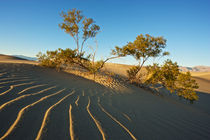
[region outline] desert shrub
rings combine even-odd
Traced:
[[[133,81],[134,79],[139,80],[139,76],[141,76],[141,70],[146,61],[150,58],[162,57],[163,56],[169,55],[169,52],[163,52],[163,50],[166,46],[166,39],[165,39],[162,37],[154,37],[147,34],[145,35],[139,34],[133,42],[130,42],[126,45],[121,48],[117,46],[116,46],[114,50],[112,50],[112,54],[121,57],[128,56],[128,55],[132,56],[138,61],[139,65],[134,67],[127,71],[128,73],[129,79]],[[141,82],[141,81],[142,80],[138,81]]]
[[[69,65],[76,64],[80,66],[85,67],[83,64],[85,64],[86,61],[89,61],[88,58],[84,57],[83,53],[78,56],[76,48],[75,50],[68,48],[64,50],[60,48],[58,49],[54,51],[47,51],[46,53],[42,53],[40,52],[37,56],[39,63],[42,66],[55,68],[59,69],[64,65]]]
[[[190,72],[185,73],[187,74],[183,73],[180,73],[177,78],[176,87],[177,95],[186,98],[184,99],[188,99],[192,101],[194,100],[198,100],[198,96],[195,91],[195,89],[199,88],[199,87],[195,80],[192,79]]]
[[[84,52],[79,54],[78,54],[76,49],[73,50],[69,48],[65,49],[62,49],[60,48],[54,51],[47,51],[46,53],[42,53],[40,52],[37,56],[38,60],[40,65],[46,67],[55,68],[59,71],[62,68],[66,66],[71,66],[79,67],[87,71],[92,74],[94,74],[94,79],[97,72],[99,72],[102,67],[103,69],[103,67],[105,63],[108,59],[107,58],[104,62],[103,60],[97,61],[91,60],[91,54],[85,57],[85,56]]]
[[[88,65],[87,63],[87,68],[90,73],[93,74],[97,73],[100,69],[101,65],[102,65],[103,61],[99,61],[93,62],[89,61]]]
[[[40,65],[45,67],[54,68],[56,67],[56,63],[53,59],[52,60],[50,55],[49,52],[45,54],[44,54],[40,52],[41,53],[37,54],[37,57]]]
[[[136,80],[136,76],[138,72],[140,67],[138,66],[134,66],[132,67],[128,70],[126,71],[128,76],[128,79],[132,82]]]
[[[189,72],[185,74],[186,73],[181,73],[179,70],[179,68],[176,62],[174,63],[170,60],[166,60],[164,64],[161,66],[160,66],[157,64],[151,65],[147,67],[148,75],[147,79],[145,83],[147,85],[154,87],[158,85],[160,85],[160,87],[164,87],[172,93],[176,93],[179,96],[191,101],[198,100],[198,97],[195,91],[198,87],[198,85],[195,80],[193,80]]]

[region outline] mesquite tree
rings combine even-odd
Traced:
[[[96,36],[100,29],[100,27],[93,22],[95,21],[91,18],[88,18],[83,16],[81,11],[79,10],[73,9],[66,12],[62,12],[61,15],[63,18],[63,23],[59,24],[59,27],[62,29],[73,38],[76,44],[76,48],[78,55],[82,54],[83,53],[83,49],[84,45],[87,40]]]
[[[41,66],[52,67],[58,69],[59,71],[61,67],[71,65],[76,65],[81,67],[93,74],[95,75],[104,65],[108,60],[116,58],[117,57],[109,57],[105,60],[95,61],[95,57],[98,46],[97,41],[96,44],[96,48],[89,48],[89,50],[85,52],[83,50],[85,43],[88,39],[96,37],[100,29],[100,27],[99,26],[95,24],[94,20],[92,18],[88,18],[83,16],[80,10],[73,9],[66,12],[62,12],[61,15],[63,18],[63,23],[59,24],[59,27],[62,29],[73,38],[76,44],[76,48],[74,49],[66,48],[68,49],[62,49],[60,48],[54,51],[47,51],[46,54],[40,52],[37,56]]]
[[[165,39],[162,37],[154,37],[147,34],[145,36],[141,34],[142,35],[138,35],[134,41],[129,43],[121,48],[117,46],[115,48],[112,52],[113,54],[118,56],[121,57],[127,56],[129,55],[134,57],[138,62],[139,63],[138,66],[136,66],[132,68],[128,71],[128,73],[130,80],[135,79],[133,78],[137,79],[140,77],[138,76],[143,66],[148,59],[153,57],[153,58],[162,56],[169,55],[169,52],[163,52],[163,50],[166,46],[166,39]]]

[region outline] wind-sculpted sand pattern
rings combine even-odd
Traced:
[[[88,99],[88,103],[87,107],[86,107],[89,114],[95,123],[102,136],[102,139],[105,140],[106,140],[105,134],[102,128],[100,123],[92,114],[89,109],[90,105],[90,101],[91,103],[89,96]]]
[[[47,121],[47,117],[48,117],[50,112],[53,108],[64,100],[69,96],[73,94],[75,92],[71,92],[73,93],[67,95],[60,100],[49,108],[46,112],[44,118],[40,129],[36,138],[36,140],[42,139],[41,138],[41,136],[44,130],[44,126],[45,127],[47,122],[45,121]]]
[[[5,64],[0,64],[0,140],[8,139],[35,140],[45,139],[56,140],[60,139],[65,140],[75,140],[79,139],[90,140],[129,140],[155,140],[159,139],[164,140],[193,140],[195,139],[210,140],[210,96],[201,94],[200,101],[195,104],[190,104],[173,98],[169,96],[163,98],[149,93],[141,89],[126,85],[131,90],[115,90],[93,82],[93,81],[62,72],[56,72],[55,70],[42,68],[37,66],[24,64]]]
[[[74,136],[75,138],[74,133],[73,123],[72,114],[72,106],[70,103],[69,110],[69,125],[70,139],[73,140],[74,140]]]
[[[98,104],[102,111],[104,112],[112,119],[124,129],[127,131],[133,140],[137,140],[137,138],[130,132],[128,128],[125,127],[127,126],[125,126],[119,121],[108,112],[101,106],[100,101],[100,99],[98,103]]]
[[[15,88],[16,87],[22,86],[25,85],[33,84],[35,82],[31,82],[27,83],[24,83],[13,85],[10,86],[9,89],[1,93],[0,92],[0,96],[5,94],[9,92]]]
[[[15,121],[14,122],[7,131],[0,139],[4,139],[5,138],[13,131],[23,115],[26,110],[42,101],[46,100],[48,98],[57,94],[61,93],[64,89],[61,90],[53,94],[46,96],[35,102],[26,106],[27,107],[22,108],[18,114],[18,115]]]
[[[51,86],[53,87],[46,88],[38,92],[30,94],[23,95],[9,101],[5,103],[0,106],[0,110],[1,110],[5,107],[12,103],[14,103],[14,102],[29,96],[34,96],[42,93],[47,91],[56,87],[57,86]]]

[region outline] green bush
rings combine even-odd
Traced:
[[[139,71],[140,67],[138,66],[134,66],[132,67],[128,70],[127,71],[128,79],[132,82],[137,80],[136,77],[136,76]]]
[[[195,91],[195,89],[199,88],[198,85],[195,80],[193,80],[189,72],[185,73],[181,73],[179,70],[179,68],[176,62],[174,64],[171,60],[167,60],[162,66],[160,66],[157,64],[152,65],[147,67],[148,75],[145,84],[154,87],[158,85],[158,84],[167,89],[172,93],[176,93],[179,96],[191,101],[198,100],[198,97]]]

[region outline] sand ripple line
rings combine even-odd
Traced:
[[[10,86],[10,88],[2,93],[1,92],[0,96],[5,94],[11,91],[14,87],[15,86]]]
[[[113,110],[114,109],[125,117],[127,120],[132,121],[131,119],[127,114],[120,111],[116,108],[112,106]],[[100,102],[100,97],[98,97],[98,102]]]
[[[1,84],[13,83],[13,82],[26,81],[31,79],[22,79],[20,80],[16,80],[3,82],[0,83]]]
[[[75,102],[76,106],[78,106],[78,103],[80,96],[78,96]]]
[[[88,96],[88,104],[86,108],[89,114],[95,123],[102,136],[103,140],[106,140],[105,134],[98,120],[95,119],[95,118],[91,113],[89,109],[90,103],[90,99]]]
[[[15,85],[11,85],[9,89],[6,91],[0,94],[0,96],[5,94],[9,92],[15,87],[26,85],[34,83],[35,82],[32,82],[28,83],[23,83]]]
[[[75,138],[74,133],[73,125],[72,112],[72,107],[70,103],[69,112],[69,123],[70,127],[69,125],[70,129],[69,127],[70,135],[71,140],[74,140],[74,136]]]
[[[48,88],[47,88],[35,93],[34,93],[30,95],[37,95],[44,92],[57,87],[58,86],[53,86]]]
[[[126,127],[122,124],[114,117],[109,113],[101,106],[100,102],[98,102],[98,104],[102,111],[105,113],[113,120],[123,128],[125,129],[123,130],[126,130],[132,138],[133,140],[137,140],[137,139]]]
[[[23,90],[16,94],[21,94],[26,91],[32,89],[43,86],[47,85],[45,84],[41,84],[43,85],[37,85],[29,87]]]
[[[0,79],[0,81],[6,80],[10,80],[13,79],[11,80],[20,79],[20,77],[6,77],[8,78],[4,78]],[[25,78],[23,79],[28,79],[30,77],[21,77],[21,79]]]
[[[7,102],[0,106],[0,111],[5,107],[12,103],[14,103],[14,102],[19,100],[28,96],[33,96],[39,94],[40,94],[51,89],[55,88],[57,86],[52,86],[54,87],[50,87],[46,89],[40,91],[36,93],[23,95],[16,98]]]
[[[43,119],[41,127],[36,138],[36,140],[39,140],[41,137],[43,133],[43,131],[47,123],[47,121],[46,123],[48,116],[49,118],[49,114],[52,109],[59,104],[68,97],[73,94],[74,94],[75,91],[72,92],[61,99],[56,103],[49,108],[48,109],[45,114],[44,117],[44,119]]]
[[[131,120],[131,118],[127,115],[128,114],[122,113],[124,117],[126,117],[130,122]]]
[[[6,138],[15,128],[23,115],[26,110],[31,107],[42,101],[43,101],[50,97],[58,94],[65,90],[66,89],[63,89],[53,94],[51,94],[42,98],[35,102],[31,104],[26,106],[20,110],[16,119],[14,122],[7,131],[1,138],[0,136],[0,140],[2,140]]]
[[[10,79],[14,80],[14,77],[6,77],[8,78],[4,78],[0,79],[0,81],[8,80],[12,80]]]

